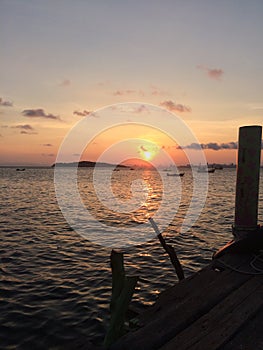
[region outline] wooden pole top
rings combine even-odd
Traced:
[[[257,125],[248,126],[240,127],[239,132],[238,161],[236,187],[235,212],[234,235],[238,239],[247,234],[248,231],[253,231],[257,229],[258,201],[259,186],[260,164],[261,145],[262,127]]]

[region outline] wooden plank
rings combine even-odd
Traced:
[[[156,317],[160,317],[161,313],[166,313],[167,306],[171,307],[175,304],[177,306],[189,297],[190,297],[193,292],[189,286],[189,284],[197,284],[204,285],[204,283],[213,283],[218,277],[218,272],[216,272],[210,264],[204,269],[181,281],[180,283],[173,286],[160,293],[160,294],[154,305],[148,308],[140,317],[140,324],[145,326],[148,323],[153,321]],[[199,281],[195,282],[197,278]]]
[[[187,297],[180,300],[179,305],[175,302],[171,303],[165,303],[165,299],[156,312],[152,314],[152,320],[142,328],[125,336],[113,345],[111,349],[117,350],[118,349],[157,349],[170,340],[177,334],[194,322],[199,318],[206,313],[229,294],[251,278],[251,276],[227,270],[221,272],[217,272],[212,269],[207,269],[197,274],[195,279],[189,280],[184,280],[174,287],[174,294],[180,297],[180,291],[182,296],[186,293]],[[204,276],[211,278],[204,281]]]
[[[245,323],[244,327],[241,328],[233,338],[231,338],[229,342],[223,346],[220,350],[231,350],[235,349],[250,350],[250,349],[263,350],[263,334],[262,330],[263,320],[263,309],[262,307],[250,321]]]
[[[256,314],[259,308],[263,307],[263,276],[259,277],[254,277],[248,281],[237,290],[232,292],[232,293],[218,304],[208,313],[202,317],[162,347],[161,350],[172,350],[176,349],[185,350],[201,350],[205,349],[214,350],[218,349],[223,345],[250,319]]]
[[[139,324],[142,326],[150,322],[157,317],[161,317],[161,313],[166,313],[167,307],[170,308],[173,304],[177,308],[183,303],[188,303],[187,299],[193,297],[193,293],[198,292],[199,286],[206,286],[208,289],[214,282],[218,283],[218,278],[220,273],[228,274],[229,270],[226,266],[230,265],[240,269],[250,261],[251,261],[251,254],[238,254],[234,255],[230,254],[229,255],[225,255],[220,258],[215,260],[204,268],[177,284],[169,288],[161,293],[153,306],[152,306],[140,316]]]

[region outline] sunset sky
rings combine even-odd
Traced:
[[[117,103],[136,102],[143,107],[140,112],[142,124],[150,115],[145,105],[149,104],[164,108],[182,118],[203,145],[208,162],[236,163],[236,144],[239,126],[255,124],[262,125],[263,117],[263,71],[262,67],[263,49],[263,0],[219,0],[166,0],[162,1],[150,0],[130,1],[110,0],[104,1],[74,0],[0,0],[0,120],[0,165],[50,165],[55,161],[58,150],[63,139],[75,124],[84,118],[92,121],[88,125],[90,134],[103,128],[102,117],[96,111]],[[126,134],[116,130],[111,134],[107,132],[95,137],[87,152],[87,160],[96,160],[104,149],[117,140],[121,141]],[[136,147],[147,153],[147,142],[154,142],[160,149],[168,150],[174,147],[165,135],[156,135],[149,139],[148,132],[140,130],[140,136],[146,143],[139,143]],[[154,114],[153,123],[163,116],[161,111],[160,115]],[[111,108],[112,121],[114,125],[114,108]],[[76,154],[72,149],[72,161]]]

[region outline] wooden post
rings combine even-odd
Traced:
[[[239,129],[239,139],[238,162],[236,186],[235,213],[235,221],[233,227],[234,240],[231,241],[213,255],[213,258],[219,258],[223,255],[229,253],[254,253],[263,248],[263,228],[257,224],[259,186],[260,164],[262,128],[261,126],[244,126]]]
[[[151,218],[149,218],[149,222],[150,222],[162,246],[169,256],[170,260],[174,267],[179,280],[183,280],[184,278],[184,273],[182,267],[174,249],[172,246],[166,243],[154,220]]]
[[[235,213],[235,220],[233,228],[233,234],[237,240],[245,237],[250,231],[254,231],[258,229],[257,221],[258,211],[259,178],[260,172],[261,137],[262,133],[262,126],[244,126],[239,129],[239,139],[238,162],[236,186]]]
[[[112,250],[111,255],[112,281],[112,297],[110,307],[111,316],[109,328],[105,337],[104,342],[104,346],[107,348],[123,335],[125,331],[124,330],[125,316],[130,302],[136,286],[138,280],[137,276],[126,277],[124,268],[123,259],[123,253]]]

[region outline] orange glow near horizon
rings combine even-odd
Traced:
[[[95,137],[87,146],[81,156],[81,160],[101,161],[99,158],[104,154],[104,162],[119,164],[125,159],[130,158],[135,159],[135,158],[151,162],[156,166],[166,165],[166,166],[173,162],[177,164],[187,164],[188,162],[182,150],[178,149],[178,145],[171,137],[160,131],[144,125],[137,125],[130,124],[113,127],[104,131]],[[170,161],[166,161],[168,157]]]
[[[189,160],[183,150],[179,148],[177,143],[168,135],[159,130],[143,125],[128,124],[113,127],[102,132],[95,137],[87,146],[81,156],[68,150],[68,162],[73,162],[81,160],[97,161],[102,154],[109,149],[116,143],[126,139],[127,143],[123,147],[119,147],[113,155],[113,152],[106,162],[114,164],[121,162],[125,157],[136,158],[151,162],[156,166],[170,166],[162,155],[164,151],[177,166],[189,164]],[[34,135],[18,135],[16,129],[8,128],[5,136],[0,138],[1,155],[0,156],[0,164],[5,165],[52,165],[56,160],[56,155],[63,138],[64,129],[55,135],[55,129],[54,134],[49,133],[49,137],[48,142],[46,136],[38,134]],[[214,163],[229,164],[237,162],[237,149],[221,149],[217,150],[209,149],[203,149],[208,163]],[[188,150],[194,157],[196,150]],[[137,144],[128,141],[138,139]],[[261,157],[261,164],[263,164],[263,151]],[[44,130],[46,135],[48,130]]]

